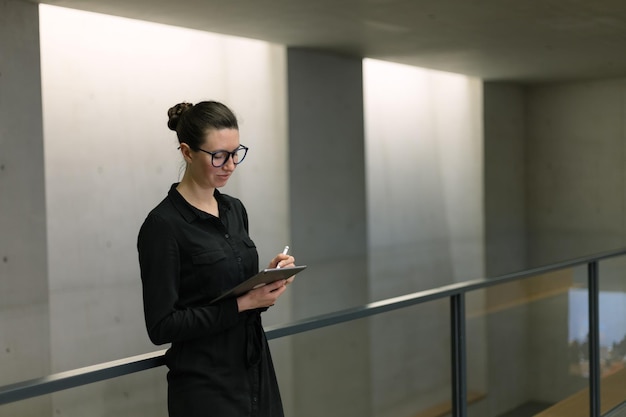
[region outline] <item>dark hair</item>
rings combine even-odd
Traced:
[[[216,129],[238,129],[238,124],[237,119],[233,112],[225,105],[219,102],[213,101],[203,101],[194,105],[190,103],[184,102],[178,104],[168,110],[168,126],[171,130],[176,131],[179,143],[187,143],[191,149],[197,150],[204,142],[206,134],[209,130]]]

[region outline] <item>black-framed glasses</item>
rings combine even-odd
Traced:
[[[245,146],[241,145],[238,148],[231,152],[225,150],[209,151],[204,150],[199,148],[197,150],[211,155],[211,163],[214,167],[218,168],[224,166],[227,162],[229,158],[232,158],[234,164],[237,165],[241,163],[244,159],[246,155],[249,148]]]

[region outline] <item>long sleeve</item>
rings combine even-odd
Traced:
[[[239,319],[236,299],[227,299],[214,305],[184,306],[181,302],[179,294],[181,283],[181,271],[180,248],[170,224],[156,214],[150,214],[140,229],[138,240],[138,249],[143,291],[145,321],[150,340],[157,345],[203,337],[220,332],[235,325]]]

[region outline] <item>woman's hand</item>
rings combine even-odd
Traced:
[[[271,260],[268,266],[268,268],[276,268],[291,267],[295,266],[295,259],[293,256],[284,254],[281,253]]]
[[[284,254],[281,253],[271,260],[267,268],[276,268],[291,267],[295,266],[295,259],[293,256]],[[285,281],[285,285],[289,284],[294,281],[295,276],[291,276]]]
[[[238,308],[239,312],[259,308],[264,308],[272,306],[282,294],[286,290],[286,286],[294,280],[295,275],[285,280],[279,280],[269,284],[256,288],[237,298]],[[293,256],[281,253],[279,254],[270,261],[268,268],[276,268],[291,267],[295,266],[295,259]]]
[[[286,289],[286,284],[287,280],[279,280],[272,283],[258,287],[237,298],[238,308],[238,312],[260,308],[264,308],[272,306],[280,296]]]

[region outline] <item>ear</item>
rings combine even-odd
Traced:
[[[183,142],[184,143],[180,143],[180,147],[179,148],[182,155],[186,163],[191,163],[193,158],[193,153],[191,149],[188,144]]]

